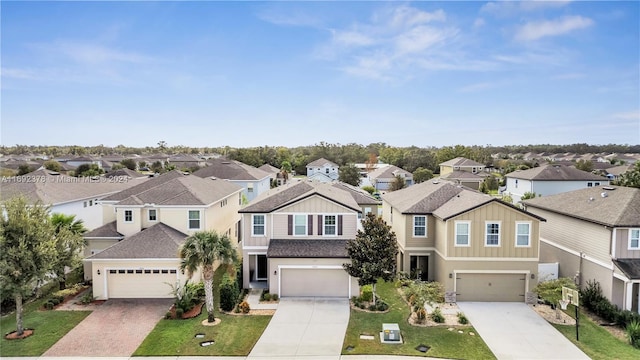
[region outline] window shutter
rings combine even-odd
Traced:
[[[338,215],[338,235],[343,235],[343,217],[342,215]]]
[[[293,215],[288,215],[288,235],[293,235]]]
[[[322,235],[323,229],[323,217],[322,215],[318,215],[318,235]]]
[[[313,235],[313,215],[308,215],[308,235]]]

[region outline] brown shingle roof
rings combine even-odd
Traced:
[[[368,176],[372,179],[387,179],[394,178],[397,174],[412,175],[411,173],[394,165],[389,165],[389,166],[378,168],[371,172]]]
[[[261,180],[269,176],[269,173],[249,165],[242,163],[238,161],[221,158],[215,158],[207,161],[208,165],[194,172],[193,175],[203,178],[214,177],[221,179],[244,181],[251,180]]]
[[[640,259],[635,259],[629,258],[627,259],[614,259],[613,261],[616,266],[630,279],[635,280],[640,279]]]
[[[180,247],[188,235],[162,223],[158,223],[131,236],[127,237],[123,240],[96,254],[87,258],[90,260],[97,259],[170,259],[179,257],[178,252]]]
[[[327,165],[335,167],[339,166],[333,162],[328,160],[324,158],[320,158],[318,159],[313,161],[307,164],[307,167],[321,167]]]
[[[523,201],[526,207],[538,208],[599,224],[616,227],[640,227],[640,189],[634,188],[614,186],[599,186],[590,188],[582,189]]]
[[[569,166],[554,164],[550,164],[526,170],[518,170],[505,175],[507,177],[526,180],[559,181],[577,181],[582,180],[607,181],[607,178],[584,171]]]
[[[448,182],[444,182],[435,180],[437,181],[428,181],[418,184],[409,187],[401,190],[395,191],[382,195],[382,198],[403,214],[428,214],[432,213],[450,199],[464,190],[462,187],[456,186]]]
[[[152,188],[172,179],[180,177],[185,175],[178,171],[174,170],[149,179],[142,183],[117,193],[103,199],[105,201],[120,201],[125,199],[132,195],[140,193],[144,191]]]
[[[325,239],[304,240],[300,239],[271,239],[267,253],[267,257],[272,258],[348,258],[346,247],[348,240],[333,239],[329,240]]]
[[[93,230],[83,234],[83,238],[123,238],[124,236],[117,231],[117,222],[113,221],[97,228]]]

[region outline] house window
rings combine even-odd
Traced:
[[[227,205],[227,199],[225,199],[220,202],[221,207],[223,207]]]
[[[93,206],[93,200],[90,200],[89,202],[89,206]]]
[[[518,179],[515,179],[515,186],[517,189],[518,185]]]
[[[155,209],[149,209],[148,212],[148,220],[152,222],[158,221],[157,220],[157,210]]]
[[[87,203],[85,200],[83,204],[85,208],[87,207]]]
[[[325,171],[326,174],[329,174],[329,168],[326,168]]]
[[[414,216],[413,219],[413,233],[414,237],[426,237],[426,216]]]
[[[516,247],[530,247],[531,229],[531,224],[527,222],[516,222]]]
[[[629,232],[629,245],[628,247],[631,251],[631,249],[635,250],[640,249],[640,229],[630,229]]]
[[[133,222],[132,215],[132,210],[125,210],[124,213],[124,221],[127,222]]]
[[[592,187],[593,185],[593,183],[592,182],[588,182],[587,185],[587,187]]]
[[[485,246],[500,246],[500,222],[486,222],[485,241]]]
[[[252,236],[264,236],[265,234],[265,215],[253,215],[252,218]]]
[[[455,246],[470,246],[470,222],[466,221],[464,222],[460,221],[455,223],[455,237],[456,241]]]
[[[190,230],[199,229],[200,229],[200,211],[198,210],[189,210],[188,215],[189,219],[188,223],[188,227]]]
[[[247,190],[250,194],[251,193],[254,191],[253,184],[249,184]]]
[[[335,235],[337,234],[336,230],[337,224],[335,215],[325,215],[324,218],[324,234],[327,235]]]
[[[595,181],[594,186],[599,186],[600,184],[600,182],[596,182]]]
[[[294,214],[294,235],[298,236],[307,234],[307,215]]]

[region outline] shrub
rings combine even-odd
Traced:
[[[367,302],[371,302],[373,299],[373,294],[372,285],[364,285],[361,289],[361,295],[360,297],[362,301]]]
[[[604,299],[601,288],[598,281],[592,280],[588,280],[585,288],[580,291],[580,301],[582,305],[593,311],[595,310],[595,305]]]
[[[279,297],[278,294],[272,294],[271,297],[273,301],[278,301]]]
[[[629,342],[633,347],[638,348],[640,349],[640,322],[634,320],[627,324],[626,329],[626,334]]]
[[[434,322],[439,323],[444,323],[445,319],[439,307],[436,307],[434,311],[432,312],[431,317]]]
[[[197,303],[198,299],[197,294],[197,287],[191,285],[187,282],[182,286],[177,287],[172,284],[168,284],[172,287],[172,293],[175,297],[174,302],[176,309],[180,309],[185,312],[193,308],[193,306]]]
[[[271,294],[269,293],[263,293],[263,301],[271,301]]]
[[[226,311],[230,311],[234,308],[238,301],[239,295],[239,291],[237,283],[226,273],[223,276],[221,283],[219,287],[220,293],[220,306],[222,310]]]
[[[44,307],[48,310],[52,310],[54,308],[54,304],[50,301],[46,301],[48,302],[45,302]]]
[[[235,314],[236,313],[240,313],[241,309],[240,311],[239,305],[236,305],[234,309]]]
[[[461,312],[458,312],[457,314],[458,322],[461,324],[465,325],[469,322],[465,314]]]
[[[172,317],[172,313],[171,311],[167,311],[165,315],[165,319],[171,319]]]
[[[245,314],[249,313],[250,311],[250,306],[246,301],[242,301],[238,306],[241,312]]]
[[[376,305],[375,304],[371,304],[368,306],[368,310],[371,311],[376,311],[377,309]]]
[[[175,309],[176,317],[177,319],[181,319],[184,313],[184,310],[181,308],[177,308]]]
[[[203,282],[199,282],[197,283],[190,283],[186,286],[192,287],[192,291],[194,292],[196,297],[200,299],[205,297],[204,283]]]
[[[572,279],[564,277],[552,280],[544,281],[539,282],[534,290],[538,295],[541,298],[550,305],[557,306],[559,302],[562,298],[562,287],[568,287],[572,289],[576,289],[577,288],[575,284]]]
[[[85,305],[91,303],[94,299],[94,297],[92,295],[92,291],[91,289],[85,293],[80,299],[80,303]]]
[[[411,294],[408,298],[408,301],[410,305],[414,305],[416,300],[416,296],[415,294]]]
[[[388,308],[389,307],[387,303],[381,300],[377,300],[376,303],[376,310],[379,311],[386,311]]]
[[[49,301],[51,303],[55,306],[56,305],[60,304],[60,300],[56,297],[52,297]]]
[[[426,319],[426,315],[427,315],[426,311],[424,307],[420,307],[416,312],[416,315],[419,322],[421,323],[425,321]]]

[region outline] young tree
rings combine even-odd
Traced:
[[[360,174],[358,169],[354,164],[349,164],[339,168],[339,180],[345,183],[355,186],[359,186],[360,182]]]
[[[521,198],[521,200],[526,200],[536,198],[538,195],[534,192],[525,192]]]
[[[640,188],[640,161],[635,163],[634,167],[623,174],[622,174],[620,178],[616,183],[621,186],[630,187]]]
[[[82,236],[87,230],[83,224],[83,219],[76,220],[74,215],[68,215],[60,213],[53,213],[51,216],[51,222],[55,229],[56,250],[57,254],[51,270],[56,276],[59,282],[59,289],[62,290],[66,288],[66,274],[65,270],[67,267],[73,269],[81,265],[81,256],[80,252],[84,244],[84,240]]]
[[[206,306],[208,314],[208,322],[215,322],[214,311],[213,282],[214,268],[214,264],[217,260],[222,264],[231,264],[237,262],[237,253],[230,240],[226,234],[221,236],[216,231],[201,231],[195,233],[187,238],[180,250],[181,266],[181,270],[186,270],[190,277],[197,269],[202,268],[205,290]]]
[[[396,175],[394,179],[391,183],[390,186],[389,191],[394,191],[402,189],[405,187],[406,187],[406,182],[404,178],[400,175]]]
[[[48,170],[58,172],[62,170],[62,167],[60,163],[54,160],[48,160],[44,162],[43,166]]]
[[[154,172],[155,173],[162,173],[164,172],[164,168],[162,162],[160,161],[156,161],[151,164],[150,170]]]
[[[17,175],[19,176],[27,174],[33,171],[33,170],[30,166],[26,165],[19,165]]]
[[[23,299],[32,292],[36,283],[44,279],[52,267],[53,262],[56,256],[55,229],[50,220],[49,213],[49,208],[41,204],[29,205],[24,198],[18,197],[10,199],[4,203],[5,216],[0,217],[0,277],[0,287],[3,291],[13,295],[16,305],[16,331],[19,336],[24,335],[23,314]]]
[[[343,264],[344,269],[353,277],[357,277],[360,286],[372,284],[374,304],[376,297],[376,284],[379,278],[389,281],[393,279],[395,275],[396,265],[396,257],[398,253],[397,240],[396,235],[381,217],[369,212],[362,223],[363,230],[358,230],[354,240],[350,240],[347,244],[347,251],[351,260],[350,264]]]
[[[592,172],[594,170],[594,166],[592,161],[586,160],[581,159],[576,162],[575,167],[580,170],[588,172]]]
[[[98,164],[82,164],[77,167],[75,172],[75,176],[78,177],[82,177],[97,176],[103,173],[105,171],[97,165]]]
[[[539,282],[534,290],[538,295],[541,298],[554,306],[556,310],[556,316],[559,320],[560,316],[559,309],[558,305],[560,300],[562,300],[562,287],[567,287],[575,290],[577,288],[575,284],[572,279],[568,278],[558,278],[558,279]]]
[[[135,171],[137,167],[136,161],[133,159],[123,159],[120,163],[130,170],[134,170]]]
[[[423,168],[424,167],[419,167],[414,171],[413,176],[413,178],[416,184],[421,183],[432,178],[433,178],[433,173],[431,170]]]

